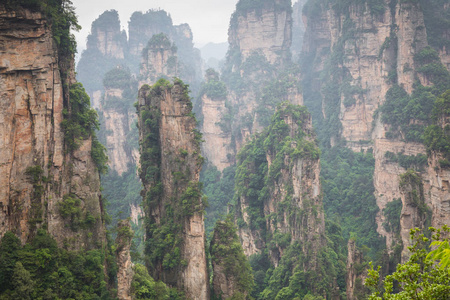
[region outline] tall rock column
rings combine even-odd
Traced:
[[[206,70],[206,80],[203,84],[200,95],[201,99],[201,106],[202,120],[200,129],[204,136],[205,142],[202,146],[203,153],[210,163],[217,167],[221,171],[231,165],[232,161],[231,157],[235,155],[231,147],[231,121],[230,104],[227,100],[228,95],[226,85],[219,79],[219,74],[212,69]]]
[[[128,55],[127,35],[125,31],[121,31],[121,27],[118,12],[113,10],[103,12],[92,24],[91,32],[87,39],[86,49],[82,54],[79,62],[77,66],[77,77],[79,81],[83,83],[92,100],[92,106],[98,110],[100,107],[100,103],[103,91],[102,86],[102,79],[106,72],[118,65],[122,65],[126,63],[126,59]]]
[[[320,253],[326,251],[325,225],[319,174],[320,170],[319,155],[320,151],[316,144],[310,116],[305,107],[282,103],[272,118],[269,127],[246,144],[239,152],[236,175],[236,204],[234,209],[238,232],[244,252],[248,256],[252,255],[264,263],[258,263],[257,268],[264,264],[273,266],[273,272],[264,292],[267,298],[274,299],[288,290],[293,296],[298,286],[286,286],[290,280],[296,280],[300,274],[315,274],[316,280],[312,276],[306,277],[301,287],[317,295],[326,295],[334,299],[336,292],[335,288],[336,270],[333,262],[324,260]],[[327,274],[323,272],[323,264],[327,265]],[[285,277],[286,281],[282,282],[278,279]],[[258,289],[263,288],[260,281]],[[328,284],[321,284],[322,280]]]
[[[131,229],[130,220],[123,220],[118,222],[117,230],[118,234],[116,240],[117,249],[116,250],[116,258],[118,267],[117,276],[118,287],[117,287],[119,300],[131,300],[131,285],[134,274],[133,268],[133,264],[131,260],[130,250],[131,246],[132,240],[134,233]]]
[[[110,169],[117,172],[119,176],[128,171],[129,165],[135,165],[139,158],[137,146],[132,144],[133,137],[133,126],[137,118],[133,104],[137,92],[136,83],[132,78],[130,72],[123,68],[114,68],[105,74],[103,81],[105,92],[101,102],[101,109],[104,120],[102,125],[104,126],[104,134],[106,138],[106,146],[108,150],[109,163]]]
[[[255,1],[251,3],[241,0],[236,5],[236,9],[231,18],[228,34],[229,48],[223,72],[223,79],[227,86],[229,93],[227,99],[233,114],[229,121],[231,129],[231,144],[236,152],[241,148],[245,140],[255,133],[260,132],[269,125],[270,119],[277,105],[283,101],[303,105],[299,82],[299,70],[291,60],[290,48],[292,41],[292,5],[290,0]]]
[[[209,299],[209,292],[205,248],[205,233],[201,185],[199,181],[199,175],[203,160],[200,154],[201,134],[195,129],[196,123],[195,118],[192,113],[192,106],[188,93],[188,87],[178,80],[172,84],[162,78],[153,86],[144,85],[139,92],[139,103],[138,107],[141,149],[141,178],[144,185],[143,195],[146,218],[146,234],[147,246],[145,252],[148,259],[148,267],[151,274],[156,280],[160,280],[185,292],[186,297],[190,299]]]

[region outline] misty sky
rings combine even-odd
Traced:
[[[127,24],[131,15],[135,11],[146,11],[150,9],[156,9],[160,8],[170,13],[174,24],[188,23],[190,25],[194,35],[194,42],[198,48],[209,42],[213,42],[218,43],[227,41],[227,34],[230,17],[234,10],[238,0],[72,0],[77,12],[79,23],[83,28],[80,32],[75,33],[77,40],[79,50],[86,48],[86,39],[90,31],[92,22],[102,13],[106,10],[114,9],[117,10],[120,16],[122,29],[127,29]]]

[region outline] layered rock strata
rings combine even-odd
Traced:
[[[63,110],[68,109],[69,95],[67,87],[75,84],[73,66],[61,63],[67,59],[59,56],[53,37],[52,27],[41,13],[25,9],[7,10],[4,6],[0,5],[0,103],[0,150],[2,154],[0,160],[0,236],[10,229],[25,243],[31,239],[38,228],[46,228],[59,245],[74,249],[89,249],[99,246],[105,242],[105,234],[103,226],[99,174],[91,156],[92,143],[90,138],[81,141],[76,151],[67,151],[61,123],[64,119]],[[89,229],[75,228],[74,221],[67,218],[63,211],[67,198],[76,199],[82,220],[89,215],[93,217]]]

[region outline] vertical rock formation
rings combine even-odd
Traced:
[[[209,292],[205,249],[205,234],[201,185],[198,180],[203,159],[200,155],[201,134],[195,129],[196,122],[192,112],[192,106],[188,94],[188,87],[178,80],[173,84],[161,78],[154,86],[144,85],[139,92],[139,120],[141,151],[141,178],[144,185],[143,195],[146,218],[146,240],[151,246],[145,250],[148,260],[148,267],[151,274],[156,280],[160,280],[185,292],[187,299],[208,299]]]
[[[133,126],[137,118],[133,104],[135,96],[136,90],[134,86],[136,82],[132,80],[130,72],[122,68],[115,68],[106,73],[103,79],[105,94],[101,102],[101,109],[103,117],[104,133],[106,137],[106,147],[108,151],[109,163],[111,170],[116,171],[119,176],[128,171],[129,166],[135,165],[138,160],[137,145],[132,144]]]
[[[405,173],[410,166],[421,170],[424,180],[425,198],[429,193],[429,178],[436,174],[428,174],[423,168],[387,158],[391,155],[417,160],[425,156],[426,152],[425,146],[421,143],[420,132],[430,121],[429,108],[436,96],[436,91],[443,88],[443,84],[431,72],[429,64],[433,61],[440,69],[441,63],[429,46],[431,25],[427,16],[428,2],[423,1],[411,2],[386,0],[373,3],[366,1],[351,4],[338,1],[331,3],[324,1],[309,1],[304,9],[307,26],[303,47],[304,63],[305,104],[314,112],[313,116],[319,123],[319,133],[332,147],[344,139],[348,147],[356,151],[366,150],[372,147],[375,160],[374,183],[377,202],[380,212],[377,218],[378,233],[386,237],[386,246],[390,249],[396,241],[395,233],[386,231],[382,224],[388,221],[382,212],[387,204],[402,197],[399,175]],[[422,116],[410,111],[393,116],[393,106],[405,107],[415,102],[420,102]],[[427,200],[428,205],[435,207],[440,205]],[[438,88],[434,91],[426,88],[433,85]],[[407,232],[410,227],[402,227],[402,231]],[[449,221],[450,215],[445,215],[444,219]],[[441,78],[447,78],[444,70]],[[433,221],[433,225],[444,222]],[[319,94],[321,99],[317,101]],[[401,224],[406,226],[407,222]]]
[[[302,99],[298,82],[298,71],[294,65],[290,64],[290,54],[292,19],[291,0],[274,0],[257,2],[239,1],[236,6],[236,10],[231,18],[228,37],[230,46],[227,55],[227,59],[224,70],[223,79],[229,91],[228,100],[233,117],[231,120],[220,120],[230,123],[232,146],[235,151],[239,150],[246,138],[268,126],[269,122],[277,104],[286,101],[296,104],[302,104]]]
[[[140,61],[144,49],[153,36],[162,33],[168,37],[176,46],[178,50],[180,61],[179,60],[180,67],[178,71],[181,78],[190,84],[193,91],[197,91],[199,83],[201,80],[201,59],[199,51],[193,45],[193,34],[188,24],[173,25],[171,17],[164,10],[150,10],[145,13],[139,12],[135,12],[131,17],[129,23],[129,46],[130,60],[133,60],[136,67]],[[146,54],[144,50],[144,56]]]
[[[248,226],[239,226],[239,232],[247,256],[258,253],[266,246],[262,233],[266,231],[272,236],[278,235],[285,236],[286,240],[275,244],[270,247],[269,251],[272,263],[277,266],[286,247],[290,242],[312,240],[314,235],[323,236],[324,232],[324,219],[320,194],[319,174],[320,170],[318,155],[319,151],[316,145],[310,116],[303,107],[283,104],[273,117],[271,124],[261,137],[243,149],[238,158],[237,182],[238,204],[237,214],[242,221]],[[246,178],[258,169],[266,171],[257,175],[263,179],[257,184],[261,185],[261,189],[268,189],[257,198],[263,205],[258,207],[267,220],[261,230],[252,230],[257,228],[255,217],[248,213],[254,205],[253,192],[246,196],[245,190],[252,188]],[[252,147],[257,147],[258,143],[263,147],[265,154],[260,154],[257,160],[249,154]],[[304,210],[308,212],[297,215],[295,210]],[[281,132],[274,132],[276,127],[281,127]],[[315,206],[315,213],[309,211]]]
[[[104,56],[112,58],[124,59],[127,48],[127,40],[126,33],[120,31],[120,23],[118,13],[114,9],[109,11],[106,11],[97,19],[92,23],[91,32],[87,41],[87,49],[96,49],[101,52]]]
[[[165,34],[161,33],[153,36],[149,41],[147,45],[143,50],[142,57],[142,61],[140,71],[140,78],[141,80],[139,84],[141,86],[144,84],[154,84],[160,78],[171,78],[179,76],[177,52],[176,46],[173,44]]]
[[[127,35],[125,31],[121,31],[120,26],[120,22],[118,14],[115,10],[106,11],[101,15],[92,23],[91,32],[87,40],[87,48],[82,54],[77,67],[77,79],[84,84],[86,89],[92,100],[93,107],[98,110],[103,91],[102,79],[106,72],[118,65],[126,65],[125,59],[128,55]]]
[[[22,8],[6,9],[4,5],[0,5],[0,105],[0,150],[1,154],[0,171],[0,236],[10,229],[25,243],[31,239],[38,228],[47,228],[59,245],[74,249],[90,249],[101,246],[105,241],[105,234],[103,226],[99,175],[96,164],[91,156],[93,145],[98,143],[85,133],[74,141],[69,141],[68,130],[82,127],[76,119],[77,113],[86,113],[93,117],[94,112],[89,111],[89,101],[81,86],[74,81],[73,61],[63,46],[57,45],[53,37],[52,26],[40,12]],[[69,148],[68,143],[76,143],[77,147]],[[96,118],[85,121],[96,122]],[[88,132],[93,129],[82,128]]]
[[[277,281],[278,276],[302,276],[294,272],[306,273],[310,272],[321,273],[320,267],[324,262],[320,255],[326,246],[324,217],[319,176],[320,171],[319,152],[312,129],[311,117],[304,107],[283,103],[274,115],[268,128],[248,143],[238,155],[238,166],[236,176],[236,193],[237,200],[235,211],[240,239],[247,256],[256,254],[263,257],[268,252],[268,260],[274,267],[272,280]],[[318,288],[319,284],[310,278],[305,280],[303,288],[309,289],[312,293],[334,295],[333,286]],[[283,286],[283,282],[269,286],[265,292],[269,298],[274,298]],[[333,283],[334,269],[332,263],[328,262],[330,272],[318,276]],[[299,253],[300,259],[290,263],[294,253]],[[293,295],[297,287],[290,286]]]
[[[303,40],[306,28],[306,24],[304,23],[302,10],[307,0],[299,0],[293,5],[292,22],[293,22],[292,29],[292,43],[291,50],[293,57],[294,61],[298,61],[300,57],[301,52],[303,45]]]
[[[231,217],[229,215],[224,221],[217,221],[210,247],[211,251],[213,274],[213,288],[214,296],[223,299],[248,299],[249,293],[253,285],[253,277],[251,272],[251,268],[245,256],[238,237],[236,233],[236,228]]]
[[[365,293],[364,280],[366,277],[364,266],[363,254],[357,249],[357,246],[354,240],[350,239],[347,246],[348,250],[347,267],[346,290],[347,300],[360,299],[364,299]]]
[[[202,146],[202,152],[210,163],[212,163],[220,171],[230,166],[232,162],[231,157],[235,155],[231,148],[231,115],[229,111],[230,104],[227,101],[228,92],[226,86],[220,79],[218,73],[211,69],[206,70],[206,77],[200,93],[201,100],[200,104],[201,108],[202,121],[200,129],[203,135],[205,141]]]
[[[402,208],[400,223],[401,229],[400,233],[403,244],[407,246],[403,248],[402,255],[402,261],[408,260],[409,256],[409,251],[407,247],[411,246],[412,242],[410,236],[410,229],[415,228],[426,228],[425,224],[427,220],[430,221],[430,212],[425,201],[424,189],[422,179],[419,174],[418,174],[412,170],[410,170],[401,175],[400,185],[403,210]]]
[[[133,278],[134,274],[133,269],[133,264],[131,260],[130,251],[133,234],[129,220],[123,220],[118,223],[117,230],[118,234],[116,238],[116,258],[118,267],[117,276],[118,287],[117,288],[118,292],[117,296],[119,300],[131,300],[131,285]]]
[[[275,0],[273,1],[264,1],[251,3],[248,1],[239,1],[236,6],[236,10],[232,16],[229,29],[229,36],[230,52],[240,52],[242,63],[255,52],[262,54],[270,64],[283,64],[290,54],[292,22],[292,9],[290,0]]]

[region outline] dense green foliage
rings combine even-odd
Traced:
[[[69,151],[73,151],[78,149],[83,140],[88,138],[95,133],[95,130],[99,129],[99,125],[96,111],[90,108],[90,98],[86,93],[81,83],[77,83],[70,86],[70,107],[63,110],[64,119],[62,125],[65,137],[65,141]]]
[[[371,153],[356,153],[347,148],[338,147],[334,147],[323,152],[321,163],[322,171],[321,169],[322,184],[324,196],[324,206],[327,218],[335,221],[341,224],[344,239],[347,240],[351,237],[356,238],[357,245],[361,247],[365,246],[370,248],[369,256],[374,259],[377,252],[383,249],[383,241],[377,232],[376,215],[379,211],[374,194],[373,178],[373,174],[375,166],[375,161]]]
[[[245,255],[236,232],[236,228],[230,214],[225,219],[216,223],[210,247],[210,252],[213,266],[221,266],[227,279],[234,283],[235,292],[234,298],[241,299],[249,299],[243,295],[249,295],[253,287],[253,277],[252,270],[246,256]],[[238,294],[240,294],[242,298],[237,298]],[[220,295],[214,295],[213,298],[216,297],[220,297]]]
[[[412,246],[408,247],[411,252],[411,256],[407,262],[398,265],[396,271],[391,275],[386,276],[380,288],[380,273],[379,275],[380,266],[376,271],[372,265],[369,271],[369,276],[366,281],[366,285],[372,289],[372,293],[369,298],[373,300],[390,299],[447,299],[450,292],[450,275],[448,267],[440,267],[437,265],[433,255],[429,255],[428,245],[430,240],[424,234],[420,234],[420,229],[411,229]],[[448,242],[448,238],[444,238],[444,234],[441,235],[441,231],[433,228],[429,228],[434,233],[432,237],[432,241],[444,242]],[[398,293],[394,291],[394,285],[401,289]]]
[[[426,127],[431,124],[433,106],[438,96],[450,87],[450,74],[440,61],[437,51],[430,47],[426,47],[416,54],[414,59],[418,67],[417,71],[425,76],[433,85],[428,87],[416,84],[412,94],[408,95],[404,89],[397,85],[390,88],[386,94],[386,102],[378,109],[382,113],[381,118],[382,122],[390,125],[390,129],[386,134],[386,138],[399,138],[403,140],[415,142],[424,142],[424,131]]]
[[[291,0],[274,1],[268,0],[239,0],[237,4],[236,5],[236,12],[234,12],[238,15],[244,15],[251,11],[255,11],[255,10],[261,14],[263,8],[266,8],[271,6],[275,6],[276,9],[281,11],[282,10],[292,11],[292,5]]]
[[[406,91],[397,85],[395,85],[386,93],[386,101],[380,108],[382,122],[391,125],[390,129],[386,134],[386,138],[399,138],[407,141],[420,142],[422,141],[422,136],[425,126],[430,119],[431,112],[435,98],[433,94],[429,92],[429,89],[424,87],[420,87],[414,91],[413,95],[409,96]]]
[[[99,129],[98,115],[95,110],[90,107],[90,98],[86,93],[81,83],[75,83],[70,86],[69,101],[68,108],[63,108],[63,113],[64,119],[61,124],[64,134],[64,138],[67,149],[70,152],[77,150],[83,141],[89,138],[92,138],[92,148],[91,155],[97,168],[101,172],[106,172],[107,168],[106,164],[107,160],[106,149],[97,139],[95,130]]]
[[[131,77],[131,74],[129,69],[125,67],[117,67],[112,69],[106,73],[103,79],[103,86],[108,89],[118,89],[122,91],[121,96],[104,95],[101,101],[102,109],[103,111],[110,110],[121,113],[125,115],[135,112],[134,104],[137,98],[137,81]],[[106,129],[101,127],[101,135],[107,133],[103,131],[107,130]],[[129,136],[130,140],[134,137]],[[129,145],[129,139],[127,139]]]
[[[149,41],[147,45],[147,48],[153,49],[156,48],[156,49],[163,48],[169,48],[173,47],[173,46],[169,38],[166,34],[162,33],[158,33],[160,34],[153,35]],[[147,52],[145,51],[147,50],[143,50],[143,53]],[[174,49],[175,51],[177,50],[175,49]]]
[[[387,203],[385,208],[383,210],[383,214],[386,219],[384,223],[383,221],[383,226],[387,232],[391,232],[394,233],[399,234],[401,229],[400,224],[400,220],[402,208],[402,202],[400,198],[399,198]]]
[[[172,20],[170,15],[166,11],[162,10],[150,10],[144,13],[137,11],[133,13],[130,19],[130,23],[137,28],[150,28],[155,27],[159,28],[160,32],[165,33],[170,33],[172,29]],[[142,45],[147,43],[146,40]],[[143,36],[140,38],[144,38]]]
[[[425,201],[424,189],[422,179],[419,173],[411,169],[406,172],[400,175],[400,181],[399,185],[401,190],[405,196],[405,200],[407,205],[417,208],[418,216],[420,218],[420,222],[424,225],[430,225],[431,219],[431,211],[428,207]]]
[[[450,7],[444,5],[447,4],[446,0],[417,0],[420,4],[423,11],[424,17],[425,26],[427,31],[427,36],[428,42],[432,47],[441,49],[445,47],[449,49],[450,45],[450,41],[446,35],[446,33],[450,28],[449,16],[450,12]]]
[[[100,299],[114,299],[112,289],[109,293],[107,289],[108,284],[114,283],[115,270],[113,265],[109,266],[108,274],[109,278],[105,277],[104,263],[107,258],[102,250],[76,251],[69,251],[58,247],[55,241],[44,230],[40,229],[32,241],[22,246],[19,239],[11,232],[5,233],[0,242],[0,299]]]
[[[111,171],[106,175],[102,177],[103,196],[108,199],[108,212],[112,218],[111,224],[113,228],[119,220],[131,215],[131,206],[139,206],[141,202],[141,198],[140,192],[142,188],[142,185],[136,175],[136,167],[129,165],[128,170],[119,176],[116,171]]]
[[[134,274],[133,279],[131,285],[131,292],[133,299],[140,300],[160,299],[164,299],[179,300],[184,299],[183,295],[179,293],[176,289],[168,288],[162,281],[155,282],[152,277],[148,273],[146,267],[140,264],[136,264],[133,268]]]
[[[130,84],[131,76],[129,71],[123,68],[114,68],[109,71],[104,75],[103,79],[103,83],[104,87],[109,88],[115,88],[124,90],[125,89],[130,88]]]
[[[252,140],[243,147],[238,155],[238,165],[236,173],[236,183],[235,188],[237,197],[245,197],[246,201],[249,205],[248,211],[249,219],[248,226],[252,229],[261,228],[265,227],[264,207],[263,203],[269,197],[269,191],[281,175],[281,170],[292,168],[291,162],[295,159],[302,158],[318,159],[320,152],[315,143],[308,140],[312,136],[307,136],[303,129],[309,117],[305,107],[296,106],[291,104],[284,103],[279,106],[277,111],[272,118],[271,124],[263,133]],[[290,133],[290,129],[284,119],[285,115],[291,116],[294,123],[299,126],[298,132],[292,136]],[[266,154],[274,156],[269,170]],[[289,157],[291,161],[286,163],[285,155]]]
[[[205,222],[206,232],[209,233],[213,231],[216,221],[227,213],[228,206],[233,198],[234,193],[234,189],[236,166],[231,166],[224,169],[222,173],[215,167],[211,165],[206,165],[201,172],[200,180],[204,185],[203,191],[208,200],[208,206],[206,209],[206,218]]]
[[[386,162],[394,163],[398,163],[399,165],[405,169],[409,169],[412,168],[419,171],[423,171],[425,168],[427,164],[427,160],[428,160],[427,156],[423,154],[411,155],[405,155],[402,153],[398,153],[396,154],[392,152],[388,151],[385,154]]]
[[[424,143],[427,147],[428,152],[435,151],[442,154],[443,158],[440,162],[441,167],[450,167],[450,125],[447,124],[444,128],[442,125],[445,124],[445,120],[450,114],[450,90],[448,90],[440,97],[436,100],[433,110],[433,117],[434,123],[426,128],[424,135]]]
[[[308,129],[309,115],[304,107],[282,103],[272,118],[269,126],[260,134],[251,139],[239,152],[235,181],[237,208],[245,201],[246,222],[242,216],[242,212],[237,210],[237,225],[244,229],[257,232],[266,246],[262,249],[262,253],[251,257],[250,261],[254,272],[255,288],[252,294],[256,299],[289,299],[306,296],[332,294],[331,288],[336,277],[343,276],[345,267],[341,245],[333,243],[342,240],[336,236],[336,231],[340,233],[340,229],[331,230],[333,236],[328,244],[323,236],[317,236],[314,241],[307,238],[305,224],[314,223],[322,208],[314,204],[315,199],[309,199],[305,190],[302,197],[301,206],[297,203],[298,199],[293,199],[293,182],[289,182],[282,174],[291,173],[297,159],[304,159],[312,163],[319,158],[320,151],[316,145],[313,133]],[[292,240],[291,234],[268,230],[267,219],[274,224],[288,222],[287,226],[300,226],[298,230],[305,240]],[[276,210],[274,214],[266,215],[264,208],[280,187],[283,191],[284,198],[278,199],[272,204]],[[283,249],[281,259],[277,269],[272,266],[268,257],[270,252],[277,253],[278,249]],[[345,282],[341,279],[338,284],[345,291]],[[304,172],[310,172],[311,165]],[[271,163],[269,167],[268,158],[269,155]],[[289,126],[295,126],[295,130]]]
[[[219,75],[216,71],[212,69],[207,69],[206,72],[207,81],[202,84],[201,90],[199,95],[202,96],[202,95],[206,95],[213,100],[225,100],[227,96],[227,90],[226,86],[224,82],[220,81]]]

